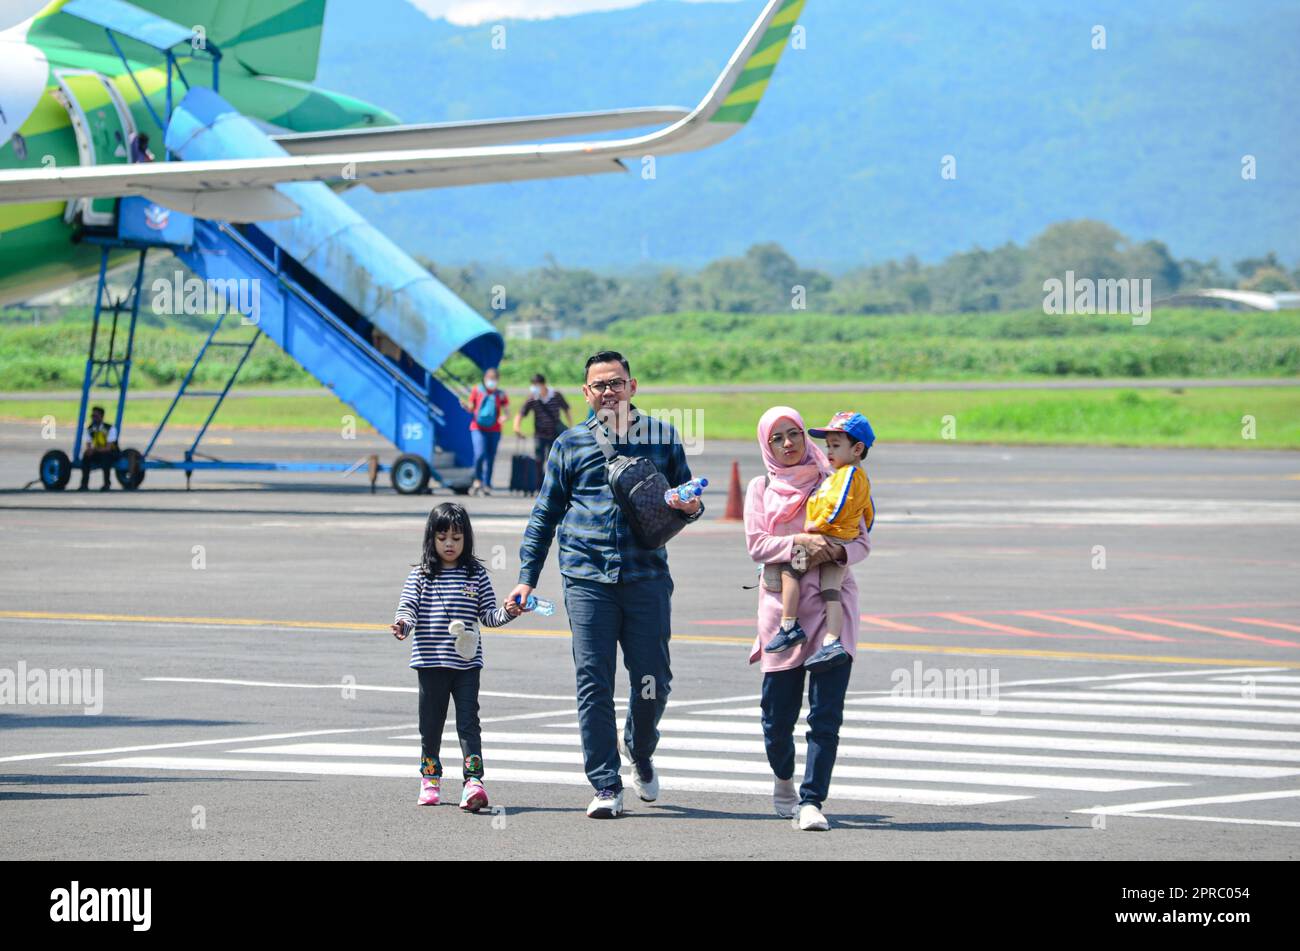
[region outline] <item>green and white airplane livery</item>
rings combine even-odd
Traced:
[[[86,228],[112,226],[116,197],[141,195],[166,208],[217,220],[247,222],[292,217],[297,209],[274,186],[287,182],[322,181],[340,189],[361,186],[384,192],[625,171],[625,161],[705,148],[734,134],[753,115],[806,0],[769,0],[713,87],[696,108],[656,107],[427,125],[401,125],[392,113],[347,95],[313,87],[326,0],[55,0],[27,20],[0,33],[0,304],[23,300],[96,273],[100,248],[76,241]],[[169,91],[178,101],[189,86],[212,86],[215,72],[220,96],[267,131],[288,154],[271,158],[183,162],[162,160]],[[545,144],[539,140],[652,126],[654,131],[631,137]],[[131,162],[132,143],[145,133],[158,162]],[[163,50],[181,31],[186,41]]]

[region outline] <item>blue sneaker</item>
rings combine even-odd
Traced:
[[[806,640],[806,634],[797,621],[790,629],[782,629],[764,646],[764,652],[773,653],[781,653]]]
[[[852,658],[840,642],[836,640],[819,648],[803,665],[805,669],[812,673],[818,673],[829,670],[850,662]]]

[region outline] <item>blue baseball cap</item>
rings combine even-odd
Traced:
[[[863,443],[869,450],[875,439],[875,434],[868,420],[861,413],[839,412],[834,415],[826,426],[819,428],[810,428],[808,431],[811,436],[818,438],[824,438],[828,432],[843,432],[855,441]]]

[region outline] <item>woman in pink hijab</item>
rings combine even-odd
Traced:
[[[748,658],[751,664],[761,660],[763,673],[761,708],[766,753],[774,774],[774,806],[778,815],[793,818],[801,830],[825,831],[830,827],[820,808],[828,796],[852,662],[818,673],[807,673],[803,665],[821,643],[826,620],[817,571],[811,569],[829,557],[832,549],[822,536],[803,532],[807,498],[832,471],[823,451],[808,439],[801,415],[791,407],[775,406],[763,414],[756,431],[767,472],[749,482],[745,500],[744,520],[748,553],[759,564],[789,562],[794,544],[806,548],[809,570],[802,576],[798,616],[809,635],[804,642],[782,653],[766,653],[761,648],[780,626],[781,593],[759,585],[758,629]],[[855,658],[858,623],[857,587],[851,570],[844,577],[841,594],[844,621],[843,646]],[[809,705],[806,762],[803,784],[796,790],[793,777],[795,764],[794,732],[807,682]],[[869,527],[863,522],[858,538],[844,545],[842,563],[850,566],[864,559],[870,551]]]

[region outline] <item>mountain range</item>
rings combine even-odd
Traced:
[[[934,261],[956,251],[1026,241],[1055,220],[1103,219],[1135,241],[1161,239],[1176,256],[1229,261],[1274,250],[1287,262],[1300,260],[1300,115],[1294,93],[1300,86],[1300,5],[1293,0],[1176,0],[1049,2],[1042,0],[907,0],[810,0],[803,14],[804,48],[787,50],[754,119],[735,138],[705,152],[659,159],[653,180],[631,173],[380,196],[357,189],[349,199],[408,249],[444,265],[480,262],[530,268],[552,256],[564,265],[622,269],[668,265],[693,267],[764,241],[777,241],[802,263],[835,270],[911,255]],[[429,17],[405,0],[330,0],[316,83],[378,103],[408,122],[433,122],[661,104],[692,106],[703,96],[760,9],[760,0],[720,3],[655,0],[630,9],[463,27]],[[1255,178],[1242,177],[1247,155],[1253,157]]]

